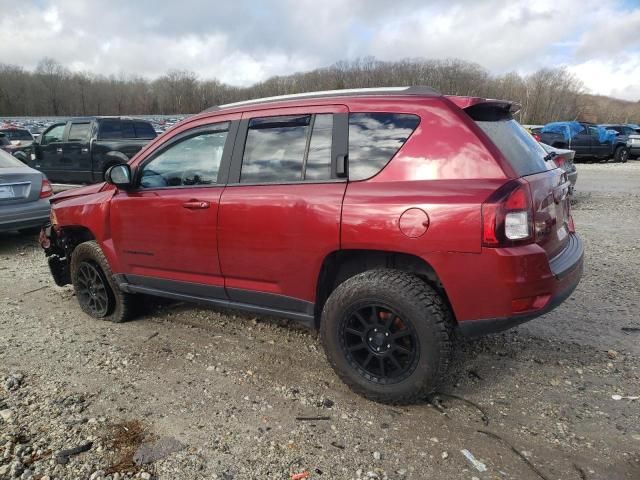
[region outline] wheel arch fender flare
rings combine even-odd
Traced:
[[[335,288],[349,278],[366,271],[381,268],[390,268],[416,275],[440,293],[453,315],[452,309],[444,287],[435,269],[424,259],[415,255],[400,252],[372,250],[354,250],[338,250],[331,252],[325,256],[318,273],[316,284],[315,319],[316,327],[319,327],[322,311],[325,303]]]

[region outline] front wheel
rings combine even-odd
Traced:
[[[77,246],[71,255],[71,278],[75,293],[82,310],[89,315],[95,318],[118,323],[128,320],[133,314],[133,300],[132,295],[121,291],[116,285],[107,260],[97,242],[93,241],[88,241]]]
[[[444,376],[450,359],[452,319],[448,309],[439,294],[419,278],[413,275],[395,270],[382,269],[369,271],[355,276],[340,284],[328,299],[323,310],[320,331],[325,351],[330,363],[340,378],[354,391],[372,400],[384,403],[401,404],[412,403],[432,393]]]
[[[614,156],[615,161],[617,162],[626,163],[629,157],[629,149],[623,146],[619,146],[615,151]]]

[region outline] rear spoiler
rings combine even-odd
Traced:
[[[489,99],[478,97],[445,96],[447,99],[463,110],[475,120],[481,120],[492,121],[510,118],[521,109],[521,105],[515,102],[503,100]]]

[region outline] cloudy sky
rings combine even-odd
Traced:
[[[512,71],[527,73],[545,66],[566,66],[581,79],[589,91],[632,100],[640,100],[640,0],[278,0],[219,0],[108,0],[0,0],[0,63],[16,64],[31,69],[46,55],[75,70],[106,74],[132,74],[155,77],[171,69],[189,69],[203,78],[217,78],[227,83],[244,86],[271,76],[327,66],[339,60],[371,55],[382,60],[396,60],[409,57],[442,58],[454,57],[476,62],[497,74]]]

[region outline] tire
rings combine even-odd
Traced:
[[[629,149],[623,146],[618,146],[620,147],[617,147],[614,153],[614,157],[613,157],[616,162],[626,163],[628,161],[629,155]]]
[[[116,285],[110,268],[106,258],[96,241],[88,241],[77,246],[71,256],[71,278],[75,293],[81,308],[85,313],[95,318],[116,323],[124,322],[132,317],[134,309],[134,300],[132,295],[121,291]]]
[[[320,330],[321,339],[329,362],[339,377],[355,392],[373,401],[392,404],[409,404],[422,399],[433,393],[446,372],[450,360],[452,337],[452,318],[449,310],[438,293],[416,276],[396,270],[380,269],[361,273],[340,284],[330,296],[323,309]]]

